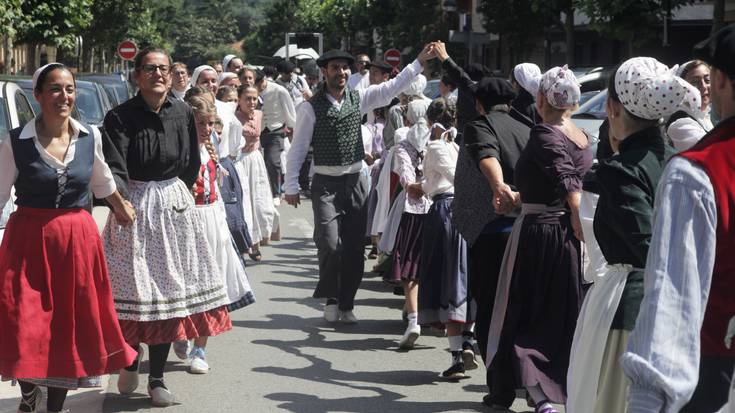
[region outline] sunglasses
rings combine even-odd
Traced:
[[[159,70],[162,75],[166,75],[170,73],[171,67],[168,65],[161,65],[145,64],[147,65],[142,65],[141,69],[144,73],[148,74],[152,74],[156,72],[156,70]]]

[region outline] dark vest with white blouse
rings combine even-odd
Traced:
[[[363,160],[365,155],[361,132],[360,98],[358,91],[345,90],[341,106],[339,109],[328,100],[326,88],[321,88],[309,102],[313,108],[316,119],[313,132],[312,141],[314,152],[314,165],[319,166],[348,166]]]
[[[722,122],[693,147],[679,155],[699,165],[707,174],[713,187],[717,209],[717,218],[715,259],[710,289],[701,334],[701,351],[704,356],[735,356],[735,345],[728,349],[724,341],[730,319],[735,316],[735,297],[732,293],[732,287],[735,283],[735,221],[735,116]]]
[[[15,185],[16,204],[20,206],[49,209],[64,208],[85,208],[90,202],[90,184],[94,159],[95,145],[91,127],[87,125],[82,126],[91,133],[80,132],[75,145],[75,153],[74,158],[60,175],[57,170],[44,161],[37,149],[32,138],[24,139],[19,138],[23,127],[10,130],[11,145],[18,173]]]

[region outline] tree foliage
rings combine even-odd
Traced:
[[[635,44],[643,43],[656,35],[659,26],[665,17],[668,10],[672,11],[684,5],[693,3],[693,0],[613,0],[575,0],[576,7],[590,17],[590,27],[606,36],[621,40],[629,41]]]
[[[22,17],[16,20],[16,26],[20,41],[35,44],[48,44],[67,49],[73,48],[76,43],[76,36],[89,26],[93,17],[91,10],[93,0],[25,0],[21,2]]]

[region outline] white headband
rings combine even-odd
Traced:
[[[211,70],[212,71],[216,74],[216,70],[212,67],[208,65],[201,65],[194,69],[194,70],[190,79],[190,83],[192,87],[197,86],[197,82],[199,77],[203,71],[207,70]]]
[[[223,68],[223,72],[227,72],[227,68],[229,64],[231,61],[232,60],[237,57],[237,56],[233,54],[229,54],[224,57],[222,63]]]
[[[38,79],[40,77],[41,73],[49,67],[52,66],[58,66],[58,68],[62,68],[66,67],[63,64],[55,62],[53,62],[45,65],[37,69],[34,73],[32,79],[32,90],[35,90],[37,85]]]

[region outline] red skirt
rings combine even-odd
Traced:
[[[131,364],[137,354],[124,340],[114,307],[103,248],[95,222],[89,213],[81,209],[44,209],[20,207],[9,219],[0,249],[0,353],[0,376],[12,378],[37,378],[56,377],[75,378],[100,375],[116,371]]]
[[[199,337],[212,337],[231,330],[232,325],[227,308],[225,306],[184,317],[164,320],[150,321],[121,320],[119,321],[125,340],[131,345],[136,345],[143,343],[150,345],[169,343],[176,341],[193,339]]]

